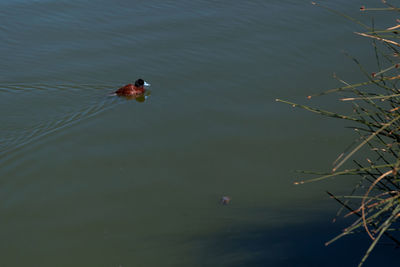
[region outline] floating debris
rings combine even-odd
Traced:
[[[222,203],[220,204],[227,205],[230,203],[231,199],[232,198],[228,196],[224,196],[222,197],[220,202]]]

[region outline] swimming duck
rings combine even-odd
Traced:
[[[139,79],[135,81],[134,85],[132,84],[128,84],[120,88],[116,91],[115,92],[116,95],[123,96],[138,96],[143,95],[146,89],[145,90],[145,86],[150,86],[150,84],[149,84],[142,79]]]

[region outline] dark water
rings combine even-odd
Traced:
[[[353,179],[294,187],[295,169],[326,169],[353,138],[342,122],[329,120],[274,102],[276,97],[303,103],[306,95],[339,86],[330,76],[334,72],[351,83],[364,79],[355,65],[342,53],[342,49],[358,57],[371,71],[375,70],[370,42],[353,34],[361,28],[339,16],[300,0],[268,1],[170,1],[164,0],[124,1],[2,0],[0,6],[0,173],[0,266],[325,266],[356,265],[370,242],[362,235],[345,239],[326,248],[323,243],[338,234],[349,221],[330,224],[338,206],[324,194],[325,189],[342,192],[345,186],[355,184]],[[107,96],[111,91],[140,77],[152,84],[150,97],[143,103]],[[327,5],[370,23],[370,15],[362,15],[357,9],[366,2],[341,0]],[[368,263],[372,266],[376,264],[390,247],[379,246]],[[322,99],[312,103],[347,111],[335,101]],[[375,21],[395,24],[394,19],[378,13]],[[233,197],[229,206],[220,205],[219,200],[224,194]],[[372,5],[378,6],[380,1],[366,1]]]

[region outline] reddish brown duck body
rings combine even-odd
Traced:
[[[139,79],[135,81],[135,84],[128,84],[118,89],[115,93],[120,96],[136,96],[143,95],[146,89],[145,90],[145,85],[147,85],[143,79]]]

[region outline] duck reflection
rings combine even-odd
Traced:
[[[143,93],[145,94],[137,95],[123,96],[128,100],[136,100],[138,102],[144,102],[148,99],[151,94],[151,91],[149,90],[147,90]]]

